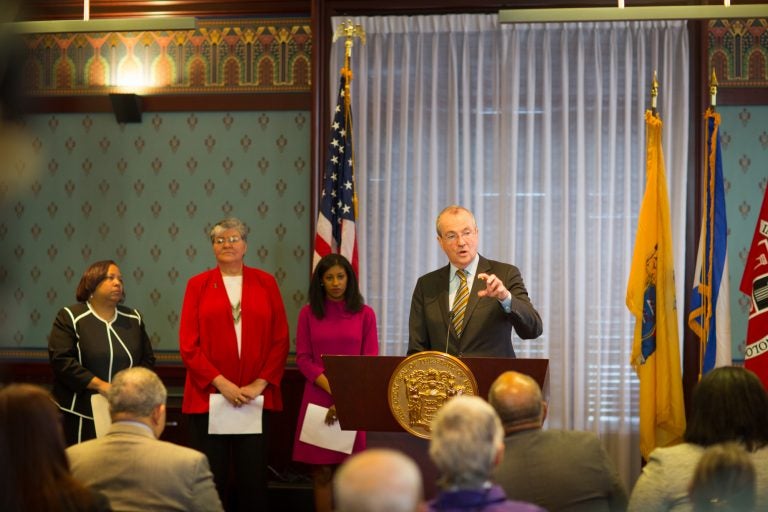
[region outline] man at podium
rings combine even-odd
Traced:
[[[529,298],[519,269],[512,265],[486,259],[477,253],[478,229],[473,213],[457,204],[444,208],[436,220],[437,240],[448,258],[448,265],[420,277],[413,292],[409,321],[409,354],[427,350],[446,352],[459,357],[515,357],[511,336],[512,328],[523,340],[539,337],[543,329],[541,318]]]

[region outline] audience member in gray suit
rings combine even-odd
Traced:
[[[527,501],[538,504],[551,512],[581,512],[620,511],[627,508],[627,493],[597,436],[589,432],[554,430],[541,430],[548,409],[540,388],[532,377],[516,372],[510,371],[502,374],[493,383],[489,392],[489,401],[499,415],[505,430],[505,456],[494,472],[495,481],[504,489],[509,498]]]
[[[113,424],[105,436],[69,447],[67,451],[73,476],[91,488],[106,495],[115,511],[223,511],[206,456],[197,451],[157,439],[165,428],[167,390],[159,378],[153,371],[140,367],[134,367],[115,374],[107,397]]]

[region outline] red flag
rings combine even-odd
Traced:
[[[768,190],[767,188],[754,232],[750,251],[746,261],[745,271],[740,286],[740,290],[750,297],[750,309],[747,330],[747,340],[745,358],[745,367],[756,373],[768,390]]]

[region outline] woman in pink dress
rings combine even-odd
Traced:
[[[314,466],[313,477],[316,511],[332,511],[332,495],[331,484],[334,471],[348,456],[344,453],[323,448],[303,442],[299,439],[308,404],[315,404],[329,409],[324,422],[332,426],[337,420],[334,402],[321,357],[323,354],[344,355],[378,355],[378,343],[375,312],[365,304],[358,288],[357,278],[348,260],[339,254],[329,254],[319,261],[313,274],[309,289],[310,303],[301,309],[298,319],[296,346],[296,362],[306,380],[294,442],[293,459]],[[357,432],[352,454],[365,449],[365,432]]]

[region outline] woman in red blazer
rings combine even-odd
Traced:
[[[182,409],[189,416],[190,434],[192,446],[207,454],[222,502],[227,510],[268,510],[267,495],[267,442],[269,411],[282,410],[280,386],[289,347],[289,331],[282,299],[275,279],[268,273],[244,265],[243,259],[247,249],[247,228],[238,218],[227,218],[216,224],[209,233],[218,267],[192,277],[188,282],[182,308],[180,330],[180,353],[187,370]],[[209,396],[218,392],[234,407],[238,408],[264,395],[263,434],[208,434]],[[231,465],[234,469],[232,482],[228,481]]]

